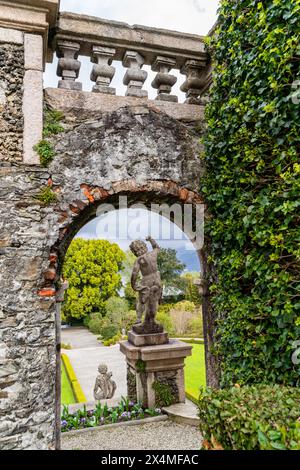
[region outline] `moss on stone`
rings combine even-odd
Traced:
[[[162,407],[167,406],[169,406],[175,403],[175,398],[171,390],[171,387],[156,380],[153,384],[152,387],[155,392],[155,398],[156,406]]]
[[[41,188],[39,192],[35,197],[38,200],[43,203],[47,205],[57,202],[57,196],[51,188],[50,186],[46,186],[42,188]]]

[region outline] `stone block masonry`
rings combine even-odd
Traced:
[[[22,35],[18,32],[13,31],[8,34],[8,39],[18,43],[5,43],[1,42],[2,39],[6,39],[2,29],[0,27],[0,162],[21,162],[23,158],[23,117],[22,108],[23,90],[24,64],[24,54],[23,39]]]
[[[127,195],[129,204],[136,201],[151,202],[202,202],[194,191],[202,171],[198,155],[201,147],[191,124],[182,123],[160,111],[155,111],[144,104],[144,114],[136,114],[136,107],[125,107],[115,111],[102,113],[87,111],[80,107],[80,99],[71,111],[65,113],[63,124],[66,131],[50,139],[57,155],[48,168],[7,161],[0,171],[0,218],[2,225],[0,240],[0,265],[1,279],[0,302],[0,348],[3,374],[0,378],[0,445],[0,449],[46,449],[55,447],[55,408],[56,340],[55,335],[56,311],[55,298],[56,284],[49,270],[58,278],[65,251],[76,232],[84,223],[94,217],[99,204],[106,203],[118,204],[118,195]],[[57,202],[49,206],[39,202],[36,197],[40,189],[50,184],[57,197]]]

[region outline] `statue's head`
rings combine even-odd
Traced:
[[[133,241],[130,246],[130,249],[132,252],[136,257],[139,257],[147,253],[148,251],[148,249],[146,243],[140,240],[135,240],[137,241]]]
[[[108,368],[106,364],[100,364],[98,368],[99,373],[104,374],[106,374],[108,370]]]

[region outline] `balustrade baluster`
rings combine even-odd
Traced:
[[[147,78],[148,74],[147,72],[141,69],[144,63],[144,59],[138,52],[130,51],[126,51],[123,60],[123,66],[128,68],[124,77],[123,83],[127,86],[126,96],[143,97],[148,97],[148,93],[146,90],[142,90],[143,85]]]
[[[81,65],[81,62],[77,60],[80,48],[80,44],[72,42],[62,40],[57,42],[57,54],[59,58],[57,70],[57,75],[62,78],[58,84],[58,88],[68,89],[75,90],[82,90],[82,83],[74,81],[78,78]]]
[[[111,64],[116,52],[116,49],[104,47],[97,46],[93,46],[92,53],[91,61],[96,64],[93,67],[91,74],[91,80],[97,84],[93,88],[93,92],[103,93],[108,94],[116,94],[116,89],[109,86],[115,74],[116,69]]]
[[[184,66],[182,67],[181,72],[187,76],[186,80],[181,87],[180,90],[186,93],[186,99],[185,103],[198,105],[201,104],[201,99],[200,97],[204,86],[206,82],[206,73],[205,75],[206,65],[202,61],[194,60],[187,60]]]
[[[175,95],[171,95],[172,88],[177,81],[177,77],[169,73],[171,69],[176,66],[176,59],[166,57],[158,56],[154,62],[151,67],[153,71],[158,72],[155,78],[152,83],[152,87],[158,90],[158,94],[156,100],[175,102],[178,102],[178,97]]]

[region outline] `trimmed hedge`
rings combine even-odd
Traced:
[[[300,339],[300,251],[299,247],[300,175],[299,151],[300,53],[300,4],[299,0],[222,0],[219,12],[219,21],[214,37],[207,40],[214,66],[211,100],[206,112],[207,128],[204,159],[207,172],[199,187],[206,200],[210,214],[206,223],[206,233],[210,250],[209,264],[213,267],[210,281],[213,308],[217,318],[215,353],[220,359],[221,385],[227,387],[234,384],[277,383],[290,386],[300,386],[299,367],[292,363],[295,341]]]
[[[200,428],[205,439],[203,449],[246,450],[300,450],[300,390],[296,388],[290,388],[277,385],[273,386],[260,385],[256,386],[236,386],[227,390],[218,390],[209,388],[201,394],[199,401]]]
[[[87,402],[86,398],[75,373],[69,358],[66,354],[61,354],[61,357],[69,380],[75,397],[77,403],[83,403]]]

